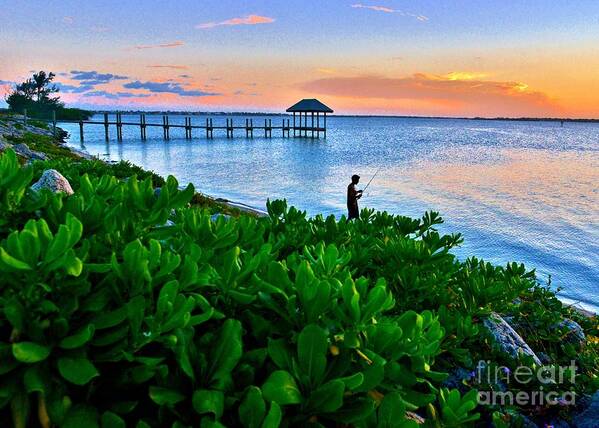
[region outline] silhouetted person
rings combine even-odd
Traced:
[[[362,190],[357,190],[355,186],[359,183],[360,177],[357,175],[353,175],[351,179],[352,181],[347,188],[347,199],[348,217],[348,221],[355,218],[358,219],[359,215],[358,199],[360,199],[362,195]]]

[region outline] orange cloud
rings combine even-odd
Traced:
[[[134,49],[143,50],[143,49],[164,48],[173,48],[183,46],[185,43],[181,41],[176,41],[168,43],[151,45],[140,45],[134,46]]]
[[[272,23],[276,20],[269,17],[257,15],[252,14],[245,17],[234,18],[230,19],[220,22],[209,22],[196,25],[196,28],[201,29],[206,29],[213,28],[219,26],[225,26],[248,25],[267,24]]]
[[[306,91],[344,98],[360,99],[373,106],[375,99],[386,100],[382,105],[391,107],[395,104],[403,109],[410,103],[417,105],[428,104],[438,112],[449,115],[486,116],[544,116],[557,114],[561,109],[547,94],[529,89],[526,84],[519,82],[482,80],[481,73],[454,72],[446,75],[434,75],[418,73],[408,77],[392,78],[377,76],[337,77],[322,78],[304,83],[301,88]],[[419,114],[428,114],[427,110]]]

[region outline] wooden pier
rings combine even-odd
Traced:
[[[144,113],[139,114],[139,121],[123,121],[122,112],[110,113],[103,113],[102,120],[59,120],[53,111],[52,119],[43,121],[51,123],[55,134],[57,123],[69,123],[78,124],[79,128],[80,140],[84,142],[84,127],[92,125],[103,125],[106,142],[110,140],[110,128],[115,127],[117,141],[123,141],[123,126],[139,127],[141,140],[147,140],[147,127],[162,128],[163,139],[170,140],[170,128],[184,128],[186,139],[193,139],[195,130],[201,131],[194,135],[199,138],[203,133],[206,139],[213,139],[215,130],[219,131],[224,130],[227,138],[234,138],[236,132],[241,131],[238,135],[245,133],[245,138],[254,138],[254,130],[266,138],[273,138],[273,131],[280,132],[282,137],[316,138],[320,138],[321,134],[326,139],[326,114],[333,111],[317,100],[303,100],[286,110],[293,113],[293,123],[290,118],[282,117],[280,125],[274,124],[271,118],[264,119],[264,124],[254,124],[254,118],[245,119],[245,124],[236,125],[233,118],[226,117],[225,125],[214,125],[212,116],[205,118],[205,124],[192,123],[193,115],[184,116],[184,124],[172,124],[168,115],[163,114],[161,123],[148,123]],[[25,125],[27,122],[27,113],[25,110],[23,118]],[[323,124],[320,123],[321,113],[323,114]],[[311,121],[308,125],[308,117],[311,113]],[[296,122],[296,113],[300,115]]]
[[[194,124],[191,116],[184,116],[184,124],[173,124],[168,115],[161,115],[162,123],[147,123],[146,114],[140,114],[139,122],[123,121],[121,113],[108,114],[104,113],[102,121],[86,120],[75,121],[71,120],[57,120],[58,123],[75,123],[79,125],[80,140],[84,142],[84,127],[90,125],[103,125],[105,140],[110,141],[110,129],[115,127],[117,141],[123,141],[122,127],[127,126],[139,127],[141,140],[147,140],[147,127],[161,128],[164,140],[170,140],[170,128],[177,128],[184,129],[184,139],[190,139],[204,135],[207,140],[215,137],[214,131],[224,130],[226,138],[234,138],[236,131],[244,131],[245,138],[254,138],[254,131],[258,131],[265,138],[273,138],[273,130],[280,131],[282,137],[291,137],[293,133],[300,132],[300,127],[292,127],[290,118],[282,118],[279,125],[273,125],[273,119],[264,119],[264,125],[254,124],[254,118],[245,120],[245,124],[236,125],[233,118],[225,118],[225,125],[215,125],[212,118],[205,118],[205,124]],[[323,132],[324,128],[314,128],[315,131]],[[201,130],[196,135],[193,130]],[[110,115],[115,117],[112,121]],[[305,134],[305,129],[301,128]]]

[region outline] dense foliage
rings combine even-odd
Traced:
[[[57,95],[59,88],[52,83],[56,75],[51,72],[39,71],[33,75],[24,82],[16,84],[12,92],[8,94],[5,100],[12,112],[23,114],[26,109],[28,116],[44,119],[48,119],[52,118],[52,112],[55,112],[57,118],[65,120],[84,120],[90,117],[92,113],[81,109],[73,108],[66,108]]]
[[[428,426],[458,427],[493,422],[497,426],[516,420],[519,409],[480,408],[476,390],[464,383],[458,390],[443,386],[449,371],[456,366],[471,368],[479,357],[504,363],[482,331],[480,319],[492,310],[524,316],[535,327],[527,338],[534,345],[542,343],[557,365],[570,359],[571,352],[583,354],[577,392],[597,386],[597,352],[591,343],[582,351],[561,343],[559,331],[550,327],[568,312],[548,289],[538,286],[533,273],[514,263],[500,268],[476,259],[458,261],[449,251],[461,242],[460,235],[440,235],[434,228],[443,221],[435,212],[416,219],[363,210],[359,222],[320,216],[312,218],[281,201],[269,202],[267,219],[244,216],[211,220],[211,211],[190,205],[195,192],[191,185],[181,191],[173,176],[162,182],[157,194],[151,173],[119,180],[107,165],[56,159],[22,167],[11,150],[0,157],[0,421],[13,420],[14,426],[107,427],[233,426],[254,427],[301,426],[417,427],[412,411],[424,416]],[[71,180],[76,193],[70,196],[29,190],[35,178],[47,167],[59,168]],[[588,331],[597,326],[581,319]]]

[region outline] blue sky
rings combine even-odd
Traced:
[[[592,97],[598,88],[599,1],[412,1],[398,0],[376,1],[153,1],[1,1],[0,56],[6,60],[0,65],[0,80],[12,82],[28,77],[31,70],[44,69],[66,74],[61,83],[68,85],[75,83],[67,75],[72,70],[118,74],[129,77],[131,81],[113,82],[93,91],[115,95],[105,98],[66,95],[64,99],[77,104],[110,105],[130,88],[133,81],[185,85],[194,93],[220,94],[181,100],[139,91],[140,97],[123,96],[122,105],[194,107],[277,109],[300,96],[328,97],[348,111],[437,114],[448,110],[458,115],[473,112],[478,107],[485,111],[501,113],[501,96],[494,100],[496,107],[473,105],[468,96],[461,101],[440,91],[438,101],[427,91],[426,97],[402,98],[401,92],[392,100],[356,98],[336,81],[320,82],[324,79],[347,79],[368,76],[406,80],[418,74],[441,77],[449,75],[474,76],[489,90],[492,81],[509,91],[519,87],[544,96],[547,102],[540,102],[540,97],[520,97],[522,106],[515,111],[543,114],[565,112],[572,115],[595,114]],[[190,75],[191,79],[180,80],[180,74]]]

